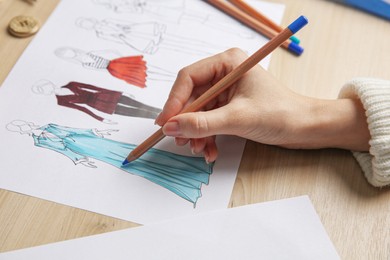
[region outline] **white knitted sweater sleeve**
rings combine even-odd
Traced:
[[[369,183],[378,187],[390,185],[390,81],[368,78],[357,78],[346,83],[340,91],[339,98],[351,98],[360,99],[366,111],[367,120],[371,136],[369,153],[357,152],[352,153],[360,165]]]

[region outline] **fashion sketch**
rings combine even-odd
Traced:
[[[47,80],[41,80],[32,85],[32,91],[37,94],[47,95],[55,95],[57,100],[58,105],[81,111],[104,123],[115,124],[115,122],[100,115],[96,114],[95,110],[110,115],[117,115],[142,118],[155,119],[161,111],[161,109],[144,104],[136,100],[130,95],[124,92],[116,91],[78,82],[70,82],[64,86],[58,87],[53,83]]]
[[[114,51],[98,51],[86,52],[76,48],[66,47],[62,47],[55,50],[55,55],[64,60],[82,65],[85,68],[97,70],[104,70],[109,72],[113,76],[135,86],[143,88],[146,87],[146,81],[149,79],[160,81],[174,81],[176,74],[149,64],[147,63],[142,55],[122,57],[120,57],[118,53]],[[111,57],[117,57],[115,58],[109,58]]]
[[[80,129],[51,124],[40,126],[21,120],[15,120],[6,125],[7,130],[29,135],[33,138],[35,146],[52,150],[61,154],[69,158],[77,165],[83,165],[87,167],[96,168],[94,159],[111,165],[124,171],[144,178],[167,189],[195,205],[199,197],[201,197],[201,188],[202,184],[208,184],[210,175],[212,172],[212,165],[205,162],[203,158],[184,156],[153,148],[148,151],[138,159],[127,166],[121,167],[123,161],[126,157],[135,147],[135,145],[121,142],[103,137],[112,134],[115,130]]]
[[[99,20],[92,18],[80,18],[76,20],[76,25],[81,28],[94,32],[98,38],[126,45],[139,52],[145,54],[154,54],[162,49],[193,55],[199,55],[208,56],[226,49],[225,47],[218,46],[196,39],[174,34],[167,32],[167,26],[164,24],[156,22],[145,22],[139,23],[113,19],[107,19]]]
[[[187,5],[186,0],[91,0],[96,4],[107,8],[117,13],[123,13],[142,14],[147,15],[157,21],[162,21],[168,23],[184,24],[185,23],[195,23],[199,25],[203,25],[214,30],[236,35],[244,38],[251,39],[257,34],[254,31],[239,23],[228,22],[229,20],[222,21],[211,14],[206,12],[202,12],[191,10]]]

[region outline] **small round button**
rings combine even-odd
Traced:
[[[17,37],[26,37],[30,36],[34,34],[39,30],[40,26],[38,20],[33,17],[29,16],[17,16],[12,19],[11,20],[8,26],[8,31],[13,35]]]

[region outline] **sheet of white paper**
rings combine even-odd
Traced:
[[[77,88],[93,86],[120,94],[122,99],[135,101],[160,109],[164,104],[176,74],[179,69],[200,59],[231,47],[239,47],[251,54],[264,44],[267,40],[204,2],[196,0],[147,1],[145,6],[134,6],[131,0],[121,1],[108,0],[111,4],[98,4],[106,1],[93,1],[63,0],[23,54],[0,89],[0,129],[1,141],[0,188],[10,190],[83,209],[144,224],[173,217],[189,215],[214,209],[227,207],[243,150],[244,140],[231,137],[222,137],[217,140],[220,154],[209,180],[209,184],[195,189],[202,194],[195,205],[178,191],[166,189],[159,181],[140,177],[145,172],[131,174],[118,167],[114,167],[111,156],[124,158],[130,150],[123,151],[122,146],[138,144],[158,129],[150,118],[137,114],[138,117],[121,115],[130,113],[128,107],[122,107],[126,112],[120,112],[119,105],[109,108],[91,93],[98,90],[84,90],[83,94],[75,96]],[[142,55],[147,64],[147,86],[142,88],[138,76],[135,81],[123,72],[116,57]],[[256,1],[252,3],[279,23],[282,17],[284,6]],[[188,147],[177,148],[171,138],[166,138],[154,148],[191,157]],[[166,159],[172,170],[177,169],[178,161],[176,157]],[[270,61],[267,57],[261,64],[266,67]],[[108,109],[113,111],[104,113],[95,109]],[[167,182],[176,183],[175,175]],[[138,62],[133,66],[142,68],[142,64]],[[153,172],[159,171],[162,167],[154,167]],[[183,168],[181,172],[194,176]],[[181,181],[181,188],[189,183]],[[162,160],[154,159],[158,164]],[[134,69],[127,67],[125,71]],[[149,112],[155,109],[147,108]]]
[[[340,259],[307,196],[293,198],[250,205],[229,209],[219,210],[155,224],[83,238],[27,249],[2,254],[1,259],[7,260],[28,259],[38,259],[42,260],[51,259],[75,259],[169,259],[275,259]]]

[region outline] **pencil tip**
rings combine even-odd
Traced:
[[[138,158],[132,155],[131,155],[129,156],[122,162],[122,166],[126,166],[127,165],[133,161],[137,159]]]
[[[122,166],[124,166],[130,163],[127,159],[127,158],[122,162]]]

